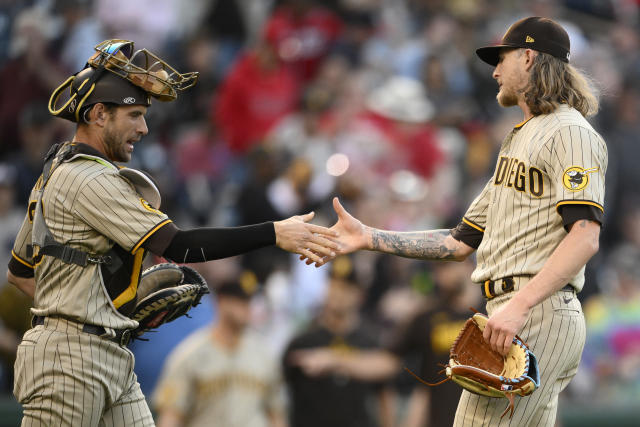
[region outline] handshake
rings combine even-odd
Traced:
[[[338,216],[337,222],[330,228],[309,223],[314,216],[313,212],[304,215],[294,216],[284,220],[274,222],[276,237],[276,245],[282,249],[290,252],[299,254],[301,260],[305,261],[308,265],[314,263],[317,268],[332,260],[338,255],[351,253],[360,249],[369,249],[371,245],[371,230],[347,212],[336,197],[333,201],[333,206]]]

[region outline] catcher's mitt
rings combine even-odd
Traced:
[[[503,356],[492,349],[483,337],[483,331],[488,321],[488,317],[477,312],[472,318],[468,319],[451,347],[449,364],[445,366],[446,379],[436,384],[430,384],[418,378],[422,382],[428,385],[437,385],[450,379],[457,383],[472,393],[493,397],[505,397],[509,399],[509,404],[501,416],[510,411],[512,417],[514,409],[514,395],[527,396],[539,387],[539,373],[537,359],[520,337],[515,336],[507,356]]]
[[[133,330],[131,334],[132,338],[138,338],[144,333],[188,313],[191,308],[198,305],[203,295],[209,293],[208,287],[203,277],[192,268],[168,263],[161,263],[146,269],[142,274],[137,294],[137,302],[131,318],[139,323],[138,327]]]

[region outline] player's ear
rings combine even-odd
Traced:
[[[91,121],[101,127],[105,124],[107,119],[108,113],[106,107],[103,103],[96,103],[91,109],[89,114]]]
[[[530,71],[534,63],[535,57],[539,54],[535,51],[531,49],[525,49],[524,51],[525,69],[526,71]]]

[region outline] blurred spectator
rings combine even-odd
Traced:
[[[640,194],[637,189],[640,182],[640,170],[635,159],[640,158],[640,146],[637,142],[637,136],[640,131],[640,85],[631,85],[627,84],[616,101],[615,112],[618,126],[612,132],[608,140],[608,149],[611,165],[608,169],[606,178],[615,184],[608,192],[607,199],[609,203],[608,208],[612,214],[609,219],[618,218],[618,221],[610,221],[611,230],[607,237],[608,242],[617,241],[627,235],[629,231],[620,219],[624,215],[638,205],[640,200]]]
[[[374,114],[368,117],[372,122],[393,145],[392,150],[404,154],[405,160],[397,159],[415,172],[426,178],[432,177],[436,173],[436,168],[443,160],[442,154],[437,144],[435,130],[427,123],[434,115],[434,106],[427,97],[423,86],[420,82],[402,77],[393,77],[384,84],[372,92],[371,96],[367,99],[367,106]]]
[[[0,71],[0,142],[0,155],[5,155],[19,149],[23,141],[16,125],[27,105],[37,102],[42,108],[46,108],[46,104],[53,90],[66,77],[57,61],[55,55],[60,53],[57,49],[51,49],[50,43],[57,31],[56,25],[53,18],[42,8],[36,6],[23,10],[19,13],[13,25],[11,44],[11,59],[3,65]],[[27,197],[21,193],[18,197]]]
[[[212,223],[220,204],[216,195],[221,191],[226,180],[225,176],[230,166],[232,156],[228,148],[220,139],[207,123],[203,125],[186,130],[176,138],[174,153],[175,162],[177,167],[177,177],[182,189],[180,192],[186,209],[198,225],[207,225]]]
[[[273,47],[279,58],[291,67],[298,78],[305,82],[313,78],[324,56],[328,53],[342,31],[342,23],[337,15],[325,8],[317,0],[283,0],[280,5],[271,15],[265,26],[265,40]]]
[[[17,171],[16,190],[17,202],[19,206],[26,206],[31,189],[40,175],[42,171],[44,157],[55,139],[55,124],[42,101],[35,101],[31,104],[27,105],[21,110],[17,125],[12,126],[17,130],[22,142],[22,150],[10,158]]]
[[[158,426],[205,426],[244,427],[283,426],[285,422],[284,396],[279,378],[277,364],[266,356],[264,350],[266,346],[258,337],[247,330],[250,318],[250,299],[257,289],[257,283],[244,276],[240,280],[222,283],[215,290],[218,317],[213,326],[194,332],[174,350],[168,360],[160,382],[154,394],[154,400],[158,415]]]
[[[14,230],[19,229],[23,219],[26,214],[26,204],[23,206],[16,203],[16,192],[17,174],[14,166],[4,162],[0,164],[0,265],[4,267],[8,265],[9,260],[11,257],[11,250],[13,246],[13,241],[15,237]]]
[[[309,181],[306,189],[311,205],[326,198],[335,187],[335,176],[339,172],[330,170],[330,165],[327,163],[336,150],[332,140],[326,129],[323,128],[323,121],[332,105],[333,95],[330,89],[323,84],[309,85],[302,95],[301,105],[299,110],[283,118],[270,133],[266,141],[265,145],[284,152],[293,159],[291,163],[297,163],[299,169],[305,161],[310,169]]]
[[[0,281],[0,391],[9,392],[12,386],[11,381],[16,349],[19,342],[19,335],[26,330],[25,320],[29,319],[30,300],[13,286],[8,286],[4,276]],[[15,194],[16,172],[12,165],[0,162],[0,265],[7,266],[11,255],[11,250],[15,236],[14,232],[19,228],[26,213],[26,208],[15,204]]]
[[[83,69],[86,62],[95,52],[94,47],[106,38],[100,24],[95,18],[93,14],[93,2],[86,0],[56,0],[54,11],[59,15],[62,21],[62,33],[58,38],[55,43],[61,47],[60,59],[65,68],[70,71],[75,72]]]
[[[369,401],[374,395],[377,389],[369,383],[360,381],[342,373],[332,371],[324,364],[324,360],[333,358],[334,354],[346,357],[357,354],[361,350],[376,348],[376,342],[360,321],[358,312],[363,298],[362,283],[358,281],[351,258],[342,256],[332,262],[329,285],[322,310],[316,321],[311,327],[294,338],[288,346],[283,356],[284,371],[291,401],[290,423],[292,427],[332,426],[339,427],[359,426],[366,427],[375,425],[373,419],[387,419],[389,414],[372,414],[369,409]],[[381,411],[385,409],[385,405],[376,405]]]
[[[468,307],[481,307],[480,289],[468,281],[474,265],[466,260],[464,263],[434,263],[433,270],[437,298],[426,310],[414,317],[406,328],[391,347],[393,353],[407,364],[412,358],[418,357],[417,374],[428,382],[433,382],[442,378],[440,373],[442,364],[448,363],[450,347],[467,319],[473,314]],[[438,426],[453,425],[456,410],[461,392],[461,387],[451,382],[447,382],[432,390],[417,383],[410,396],[404,426]]]
[[[571,390],[580,397],[602,402],[620,404],[636,402],[640,399],[640,246],[621,245],[610,254],[602,281],[605,293],[593,296],[585,303],[585,313],[587,325],[587,340],[580,370],[578,385],[582,385]]]
[[[219,128],[224,139],[233,152],[239,155],[247,153],[251,147],[261,142],[273,125],[284,116],[294,110],[297,104],[299,85],[297,78],[279,59],[273,47],[267,43],[262,42],[255,48],[243,54],[233,66],[226,79],[221,86],[211,119],[215,126]]]
[[[133,40],[138,48],[145,48],[161,56],[163,53],[162,49],[170,36],[180,31],[178,18],[181,7],[180,3],[172,0],[138,0],[134,2],[127,0],[96,0],[94,15],[102,26],[107,37],[120,39]]]

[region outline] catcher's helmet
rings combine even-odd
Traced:
[[[96,52],[88,61],[84,69],[69,78],[54,91],[49,101],[49,110],[51,114],[74,122],[80,122],[82,118],[81,113],[88,107],[99,102],[121,105],[150,105],[150,96],[162,101],[171,101],[177,98],[177,90],[184,90],[197,83],[198,73],[194,72],[181,74],[157,56],[145,49],[134,51],[133,41],[114,39],[105,41],[95,46]],[[69,87],[69,97],[61,107],[57,107],[59,97]]]

